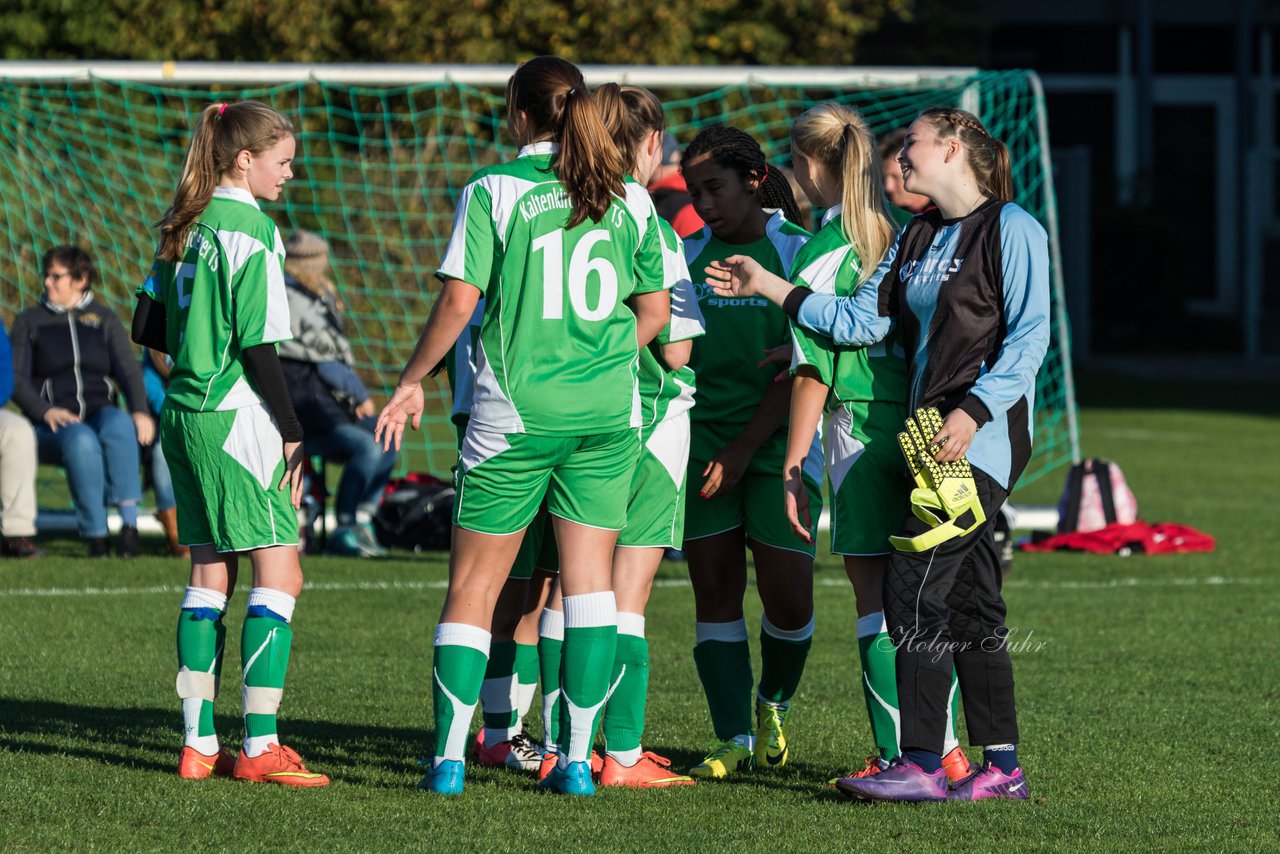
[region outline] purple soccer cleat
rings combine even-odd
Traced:
[[[1023,800],[1029,798],[1027,782],[1021,768],[1015,769],[1012,774],[1007,774],[995,767],[985,763],[979,770],[953,785],[948,795],[948,799],[968,801],[991,798]]]
[[[894,759],[889,768],[873,776],[862,778],[848,777],[837,780],[835,784],[838,791],[851,798],[874,801],[939,801],[948,799],[948,782],[945,772],[941,769],[930,775],[915,764],[900,757]]]

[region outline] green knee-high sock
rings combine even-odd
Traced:
[[[517,709],[518,701],[516,685],[516,643],[512,640],[492,643],[480,694],[486,747],[509,739],[519,730]]]
[[[606,746],[609,752],[625,764],[632,765],[639,757],[644,724],[649,676],[649,647],[644,635],[644,617],[634,613],[620,612],[618,616],[619,630],[611,682],[615,686],[605,708],[602,725]]]
[[[441,623],[437,627],[434,643],[433,668],[433,702],[436,731],[435,764],[445,761],[460,761],[464,759],[468,731],[484,678],[491,639],[489,632],[478,627],[460,623]]]
[[[226,605],[226,596],[218,591],[200,588],[188,588],[179,616],[176,635],[179,671],[176,686],[183,708],[185,745],[206,756],[216,754],[219,748],[213,717],[214,701],[220,676],[226,631],[222,620]]]
[[[586,761],[590,755],[602,710],[611,688],[610,677],[616,652],[617,624],[616,604],[612,591],[563,597],[565,624],[560,704],[561,715],[559,747],[562,763]]]
[[[268,588],[254,588],[250,594],[247,613],[242,629],[241,650],[243,665],[243,706],[246,734],[243,750],[251,757],[261,755],[271,743],[279,744],[276,717],[286,678],[292,635],[290,622],[295,600],[287,594]]]
[[[899,754],[900,722],[895,666],[896,649],[889,638],[883,612],[874,612],[858,619],[857,636],[862,675],[862,687],[873,736],[881,759],[887,761]]]
[[[694,649],[695,664],[706,695],[715,736],[722,741],[753,733],[751,692],[754,682],[745,619],[727,623],[696,623],[696,645]]]
[[[760,640],[761,648],[761,675],[758,691],[759,699],[778,705],[786,705],[791,701],[798,687],[812,643],[814,621],[812,615],[806,626],[793,630],[782,630],[771,624],[766,617],[762,616]]]
[[[517,698],[517,723],[523,730],[523,722],[531,708],[537,689],[539,677],[539,663],[538,646],[534,644],[517,644],[515,654],[515,667]]]
[[[544,731],[544,745],[550,749],[558,745],[560,730],[560,716],[559,703],[564,634],[564,616],[562,611],[549,609],[544,609],[540,622],[538,649],[540,675],[542,690],[542,715]]]
[[[947,728],[944,740],[943,757],[960,745],[957,732],[960,700],[960,696],[957,673],[953,668],[947,724]]]

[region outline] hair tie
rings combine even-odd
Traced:
[[[217,117],[221,118],[228,106],[225,102],[218,105],[218,110]]]
[[[572,95],[576,92],[576,87],[571,87],[566,94],[566,98]]]

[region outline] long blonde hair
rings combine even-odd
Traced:
[[[553,171],[564,186],[572,207],[567,226],[571,228],[588,219],[599,223],[615,198],[624,194],[623,175],[629,170],[603,123],[579,69],[567,60],[552,56],[541,56],[522,63],[507,83],[507,105],[509,111],[519,110],[526,113],[529,138],[548,137],[561,147],[552,162]]]
[[[893,241],[894,230],[886,205],[880,158],[877,153],[875,138],[862,115],[846,105],[833,102],[825,102],[811,108],[801,115],[792,126],[791,141],[795,150],[824,167],[829,175],[839,177],[841,189],[841,219],[842,231],[857,255],[860,263],[859,282],[865,281],[887,253]]]
[[[163,260],[179,261],[182,257],[188,232],[207,207],[220,179],[234,170],[236,155],[245,150],[259,156],[282,139],[293,134],[293,126],[287,119],[261,102],[249,100],[231,104],[213,104],[203,110],[195,128],[184,162],[182,174],[169,209],[158,224],[160,235],[157,257]]]

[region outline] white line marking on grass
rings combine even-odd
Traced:
[[[1077,590],[1160,587],[1203,587],[1263,584],[1265,579],[1254,577],[1230,577],[1212,576],[1204,578],[1179,578],[1157,579],[1133,577],[1094,581],[1065,581],[1012,579],[1005,582],[1004,587],[1052,590]],[[24,598],[123,596],[165,594],[181,594],[186,586],[172,585],[103,588],[99,587],[72,588],[66,587],[0,589],[0,598]],[[442,579],[429,581],[378,581],[368,580],[353,582],[307,582],[303,590],[321,592],[442,590],[447,589],[447,580]],[[686,578],[655,579],[654,588],[687,588],[691,584]],[[819,578],[814,580],[817,587],[849,587],[849,582],[843,578]]]

